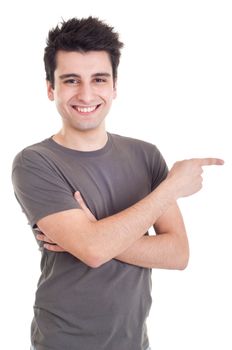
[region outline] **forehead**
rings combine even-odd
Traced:
[[[88,74],[92,75],[103,71],[108,73],[112,75],[112,67],[109,55],[106,51],[98,51],[80,52],[76,52],[58,51],[56,57],[56,67],[55,74],[67,74],[71,72],[83,75]]]

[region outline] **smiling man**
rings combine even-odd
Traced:
[[[111,106],[112,102],[116,95],[116,89],[109,54],[105,51],[74,52],[58,51],[56,58],[57,68],[54,73],[54,88],[48,80],[48,94],[50,99],[56,101],[57,109],[63,119],[63,124],[67,134],[73,129],[77,129],[83,131],[88,130],[103,131],[104,138],[103,142],[106,142],[106,136],[104,130],[104,120]],[[59,142],[58,137],[62,137],[57,135],[55,139]],[[59,141],[64,142],[63,138]]]
[[[37,289],[31,333],[32,350],[148,350],[149,346],[146,323],[151,304],[151,268],[184,269],[188,261],[188,243],[184,223],[176,201],[179,197],[188,196],[200,190],[202,181],[202,166],[224,163],[220,160],[212,158],[187,160],[175,163],[169,173],[165,162],[157,147],[146,142],[109,133],[105,127],[105,118],[116,95],[117,69],[122,45],[113,29],[96,18],[80,19],[73,18],[50,31],[44,56],[48,96],[54,102],[62,120],[62,129],[47,139],[26,148],[17,155],[13,164],[12,178],[16,197],[25,213],[41,249],[41,274]],[[157,235],[148,236],[148,229],[153,226]]]

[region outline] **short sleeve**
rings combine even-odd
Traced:
[[[74,198],[74,192],[62,176],[52,167],[50,165],[40,154],[32,150],[24,150],[16,156],[13,163],[12,176],[12,181],[15,195],[23,211],[26,215],[30,225],[34,227],[39,219],[51,214],[62,211],[71,209],[80,208],[77,202]]]
[[[168,167],[165,160],[163,156],[159,150],[155,145],[152,159],[152,187],[151,189],[152,191],[167,177],[168,173]]]

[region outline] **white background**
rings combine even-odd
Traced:
[[[136,1],[57,1],[36,2],[27,0],[9,1],[0,7],[1,59],[1,198],[2,202],[1,217],[1,349],[29,350],[30,327],[34,294],[39,273],[39,252],[26,220],[14,198],[10,177],[13,156],[24,147],[52,135],[60,126],[60,119],[53,104],[46,99],[45,78],[43,63],[43,51],[48,30],[59,22],[61,18],[97,16],[115,27],[125,44],[119,72],[118,97],[108,118],[107,127],[109,131],[150,141],[158,146],[170,166],[177,160],[193,157],[213,156],[224,158],[225,166],[206,168],[204,174],[204,188],[200,193],[179,201],[188,231],[191,250],[191,259],[188,267],[184,272],[153,270],[153,305],[149,320],[149,331],[152,349],[162,350],[231,349],[232,296],[231,277],[231,184],[232,168],[231,151],[232,147],[230,121],[231,117],[232,69],[232,51],[231,47],[232,21],[231,1],[184,0]]]

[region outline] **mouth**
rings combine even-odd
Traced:
[[[72,108],[78,112],[79,113],[83,115],[86,115],[94,112],[99,108],[101,104],[97,104],[99,105],[89,106],[84,106],[72,105]]]

